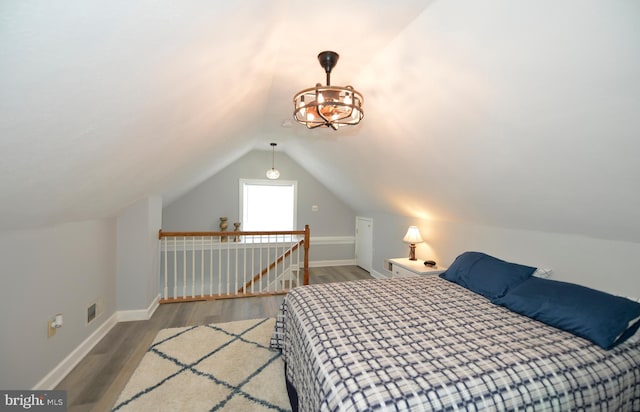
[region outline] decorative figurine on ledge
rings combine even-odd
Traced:
[[[238,232],[241,230],[239,229],[241,224],[240,222],[235,222],[233,223],[234,227],[234,232]],[[234,236],[234,242],[239,242],[240,238],[240,236],[236,236],[238,235]]]
[[[228,225],[227,222],[228,218],[226,217],[220,217],[220,225],[219,223],[220,231],[222,232],[226,232],[227,230]],[[227,242],[227,236],[220,236],[220,241],[223,242]]]

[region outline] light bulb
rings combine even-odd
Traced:
[[[272,180],[277,179],[279,178],[280,174],[278,170],[274,168],[267,170],[266,175],[267,178]]]

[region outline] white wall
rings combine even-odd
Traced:
[[[446,223],[433,225],[433,243],[444,260],[451,261],[464,250],[479,250],[508,260],[533,266],[553,269],[552,279],[576,283],[622,296],[640,297],[640,283],[637,276],[637,258],[640,254],[640,243],[605,240],[581,236],[530,231],[505,229],[474,225]]]
[[[292,159],[282,152],[275,152],[275,166],[281,172],[280,179],[297,181],[297,229],[302,230],[308,223],[311,233],[310,265],[320,266],[353,262],[355,253],[353,241],[355,230],[355,214],[353,210]],[[266,179],[265,173],[272,163],[272,152],[268,151],[253,150],[191,190],[164,208],[162,212],[162,227],[164,231],[219,231],[219,216],[227,216],[229,220],[229,230],[233,229],[231,222],[239,222],[239,179]],[[318,211],[312,211],[313,204],[318,206]]]
[[[219,230],[219,216],[227,216],[230,222],[240,221],[239,179],[266,179],[265,173],[272,165],[272,152],[255,150],[248,153],[227,167],[164,208],[162,221],[163,231],[202,231]],[[302,230],[306,224],[310,225],[312,236],[354,236],[355,215],[354,210],[332,193],[314,177],[283,152],[275,152],[275,166],[280,171],[282,180],[294,180],[298,182],[297,191],[297,229]],[[318,205],[318,211],[312,211],[312,205]],[[234,227],[229,223],[230,231]]]
[[[416,252],[418,259],[432,259],[444,266],[449,266],[460,253],[471,250],[484,252],[502,259],[531,266],[549,268],[553,269],[552,279],[576,283],[622,296],[640,297],[640,281],[638,281],[637,256],[640,256],[640,244],[591,238],[581,236],[531,231],[506,229],[463,223],[439,222],[394,215],[369,213],[374,219],[374,270],[384,274],[383,262],[386,258],[408,256],[408,245],[401,241],[409,225],[418,225],[425,243],[418,244]]]
[[[120,318],[143,316],[158,294],[158,233],[162,217],[162,200],[158,197],[151,197],[140,201],[123,211],[117,219],[76,222],[35,229],[0,232],[0,261],[2,265],[2,282],[0,289],[0,389],[29,389],[39,384],[49,385],[62,376],[79,349],[89,349],[86,344],[95,337],[94,332],[104,333],[100,326],[108,326],[107,321],[114,322],[116,309]],[[51,338],[47,338],[47,321],[60,312],[64,317],[64,326]],[[89,325],[85,324],[88,305],[95,302],[100,306],[98,318]]]
[[[111,220],[94,220],[69,223],[34,229],[0,232],[0,261],[2,265],[0,293],[0,389],[30,389],[84,341],[115,312],[115,222]],[[86,311],[89,304],[99,298],[103,304],[103,313],[90,325],[86,325]],[[51,338],[47,338],[47,320],[61,312],[64,317],[64,326]]]
[[[118,311],[138,311],[147,309],[159,293],[158,264],[159,266],[158,232],[161,228],[162,214],[162,199],[158,197],[151,197],[139,201],[122,212],[117,218],[117,307]]]

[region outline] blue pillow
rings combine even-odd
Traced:
[[[480,252],[465,252],[457,257],[449,269],[440,275],[444,279],[454,282],[475,292],[491,300],[501,297],[512,287],[531,277],[536,268],[508,262],[499,259]]]
[[[492,302],[501,305],[513,311],[574,334],[589,340],[605,349],[610,349],[623,342],[634,334],[640,326],[640,304],[631,300],[575,284],[564,282],[532,277],[509,291],[506,295]]]
[[[462,274],[466,271],[470,269],[478,260],[485,256],[485,253],[475,252],[464,252],[456,258],[450,267],[444,272],[439,276],[442,278],[461,285],[461,286],[465,286],[462,282]]]

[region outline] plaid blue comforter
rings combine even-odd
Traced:
[[[628,341],[608,352],[588,341],[492,304],[485,298],[436,276],[357,281],[306,286],[291,290],[283,302],[270,345],[281,350],[287,367],[286,377],[297,391],[300,411],[354,411],[377,410],[408,411],[506,411],[510,410],[549,411],[591,410],[598,411],[640,411],[640,332]]]

